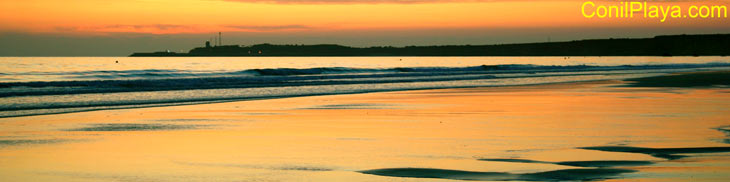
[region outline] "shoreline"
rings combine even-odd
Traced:
[[[596,81],[518,86],[416,90],[315,96],[176,106],[109,110],[9,118],[0,118],[0,176],[12,181],[69,181],[131,179],[151,181],[231,181],[254,180],[289,181],[373,181],[396,180],[428,181],[469,179],[474,180],[565,180],[626,181],[637,180],[662,181],[667,174],[677,175],[672,181],[686,181],[690,175],[698,181],[729,177],[730,165],[728,136],[726,130],[730,88],[720,87],[621,87],[630,82],[619,80]]]
[[[721,85],[725,85],[724,87],[730,86],[730,79],[724,79],[730,77],[730,71],[700,71],[698,72],[688,72],[670,73],[667,75],[642,77],[638,78],[622,79],[610,79],[596,80],[578,81],[558,82],[516,85],[480,86],[464,86],[448,87],[401,89],[385,90],[325,93],[321,93],[283,96],[271,96],[253,97],[207,100],[196,100],[181,102],[166,102],[124,105],[104,105],[84,107],[77,107],[41,108],[45,110],[80,108],[77,110],[52,112],[33,114],[2,115],[0,118],[8,118],[73,113],[106,110],[131,109],[159,107],[181,106],[192,105],[250,101],[302,97],[337,95],[366,94],[369,93],[392,92],[428,90],[474,88],[490,88],[513,87],[524,87],[553,85],[610,82],[616,82],[618,87],[669,87],[680,88],[703,87],[711,87]],[[676,82],[676,78],[682,80],[682,82]],[[29,109],[20,109],[17,111],[24,111]],[[92,108],[94,107],[107,107],[105,108]]]
[[[9,118],[33,116],[50,115],[97,111],[127,109],[137,109],[161,107],[186,106],[192,105],[211,104],[237,102],[241,102],[263,100],[280,99],[304,97],[323,96],[351,95],[360,94],[377,93],[398,92],[419,91],[457,89],[482,88],[499,88],[522,87],[547,86],[554,85],[572,84],[591,83],[595,82],[599,83],[609,81],[620,81],[613,79],[609,79],[607,80],[596,80],[582,81],[564,82],[544,83],[520,85],[492,86],[475,86],[453,87],[424,88],[408,89],[386,90],[370,91],[339,93],[308,94],[304,95],[277,96],[265,97],[250,97],[238,99],[216,100],[206,100],[186,102],[166,102],[138,105],[114,105],[109,107],[120,107],[118,108],[86,109],[77,111],[67,111],[48,113],[20,115],[4,116],[0,116],[0,118]],[[61,109],[67,109],[67,107],[62,107]],[[50,108],[42,108],[46,110]],[[49,109],[55,109],[54,107]]]

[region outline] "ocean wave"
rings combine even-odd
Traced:
[[[631,65],[609,66],[577,65],[542,65],[520,64],[486,65],[463,67],[403,67],[375,69],[371,68],[325,67],[309,68],[288,68],[254,69],[228,72],[214,71],[200,71],[169,69],[119,70],[82,71],[78,72],[48,72],[16,73],[16,75],[65,75],[66,80],[20,82],[0,82],[0,88],[19,86],[37,87],[48,86],[85,86],[95,82],[104,84],[144,80],[169,81],[189,80],[193,82],[197,79],[220,79],[225,80],[234,77],[259,77],[246,79],[256,80],[265,76],[271,77],[276,76],[319,76],[327,76],[327,80],[333,77],[351,78],[364,77],[397,77],[443,75],[474,74],[532,73],[558,72],[602,71],[619,70],[640,70],[721,67],[730,66],[730,63],[718,62],[714,63],[690,64]],[[301,77],[298,79],[310,79],[313,77]],[[288,77],[292,80],[297,78]],[[174,78],[183,78],[178,80]]]
[[[0,83],[0,117],[6,117],[90,110],[213,102],[315,95],[339,94],[418,89],[541,84],[548,83],[631,78],[677,72],[720,69],[728,70],[730,63],[706,63],[698,64],[625,65],[619,66],[603,66],[581,65],[564,66],[511,64],[503,65],[486,65],[463,67],[408,67],[375,69],[371,68],[353,68],[337,67],[296,69],[290,68],[268,69],[254,69],[224,72],[204,72],[184,70],[148,70],[92,71],[69,73],[65,74],[85,78],[81,80],[15,82]],[[112,79],[106,79],[99,75],[104,75]]]
[[[319,85],[371,84],[388,83],[423,82],[517,78],[522,77],[543,77],[567,75],[592,74],[604,74],[600,71],[606,72],[648,70],[659,71],[667,69],[690,69],[701,68],[730,67],[730,63],[707,63],[703,64],[682,64],[599,66],[580,65],[564,66],[524,65],[517,64],[501,65],[487,65],[464,67],[419,67],[372,69],[336,67],[326,68],[316,68],[296,69],[290,68],[268,69],[254,69],[230,72],[204,73],[193,73],[193,71],[175,70],[137,70],[72,72],[67,74],[80,78],[98,78],[91,80],[86,79],[63,81],[8,82],[0,83],[0,98],[18,96],[51,95],[148,91],[165,91],[195,89],[250,88]],[[103,79],[121,77],[125,78],[134,77],[134,79]]]
[[[125,80],[162,79],[185,78],[231,77],[252,76],[293,76],[316,75],[360,75],[364,74],[413,73],[440,75],[466,72],[491,73],[548,72],[581,71],[616,70],[668,69],[675,68],[721,67],[730,65],[730,63],[722,62],[714,62],[716,63],[692,64],[665,64],[643,65],[600,66],[590,65],[543,65],[521,64],[483,65],[478,66],[460,67],[406,67],[384,68],[359,68],[337,67],[295,68],[282,68],[252,69],[237,71],[205,71],[170,69],[115,70],[82,71],[68,72],[35,72],[13,73],[0,73],[1,76],[14,76],[18,77],[27,76],[42,76],[55,77],[58,78],[46,81],[26,81],[26,83],[10,80],[4,80],[4,82],[0,82],[0,87],[25,84],[30,85],[39,85],[33,82],[76,81]]]

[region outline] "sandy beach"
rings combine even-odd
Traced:
[[[457,180],[510,181],[587,181],[727,181],[730,177],[730,89],[727,85],[728,72],[715,72],[710,75],[686,74],[681,78],[692,77],[683,85],[656,84],[667,77],[629,81],[615,80],[526,86],[420,90],[286,98],[207,104],[94,111],[73,113],[4,118],[0,118],[0,181],[434,181]],[[696,81],[707,77],[715,79],[707,82]]]
[[[587,1],[583,0],[191,0],[0,0],[0,182],[472,182],[483,182],[730,182],[730,24],[726,15],[730,0]]]

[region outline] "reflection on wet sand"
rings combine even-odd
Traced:
[[[69,140],[59,139],[7,139],[5,140],[0,140],[0,147],[7,146],[22,145],[41,144],[50,144],[64,142],[68,141]]]
[[[311,166],[297,165],[273,166],[266,166],[247,164],[241,164],[219,163],[193,163],[179,162],[179,164],[197,166],[220,167],[226,167],[243,168],[258,169],[279,170],[283,170],[306,171],[332,171],[335,169],[324,167]]]
[[[189,125],[167,124],[150,124],[128,123],[101,123],[99,124],[91,124],[90,126],[78,128],[69,129],[66,131],[141,131],[164,130],[173,130],[194,129],[199,128],[204,125]]]
[[[727,181],[730,177],[730,150],[726,139],[730,98],[730,88],[716,87],[669,88],[620,87],[621,81],[595,82],[510,87],[447,89],[304,97],[194,105],[97,111],[0,119],[0,181],[394,181],[442,181],[446,180],[537,181],[628,181],[632,180],[661,181]]]

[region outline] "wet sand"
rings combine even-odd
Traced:
[[[727,82],[726,71],[700,74],[720,74],[718,81],[686,81],[697,84],[667,86],[667,82],[678,78],[657,77],[627,81],[607,81],[510,87],[447,89],[304,97],[179,106],[97,111],[0,119],[0,181],[434,181],[457,180],[510,181],[638,181],[727,181],[730,177],[730,120],[730,88],[721,85]],[[697,77],[683,73],[683,77]]]

